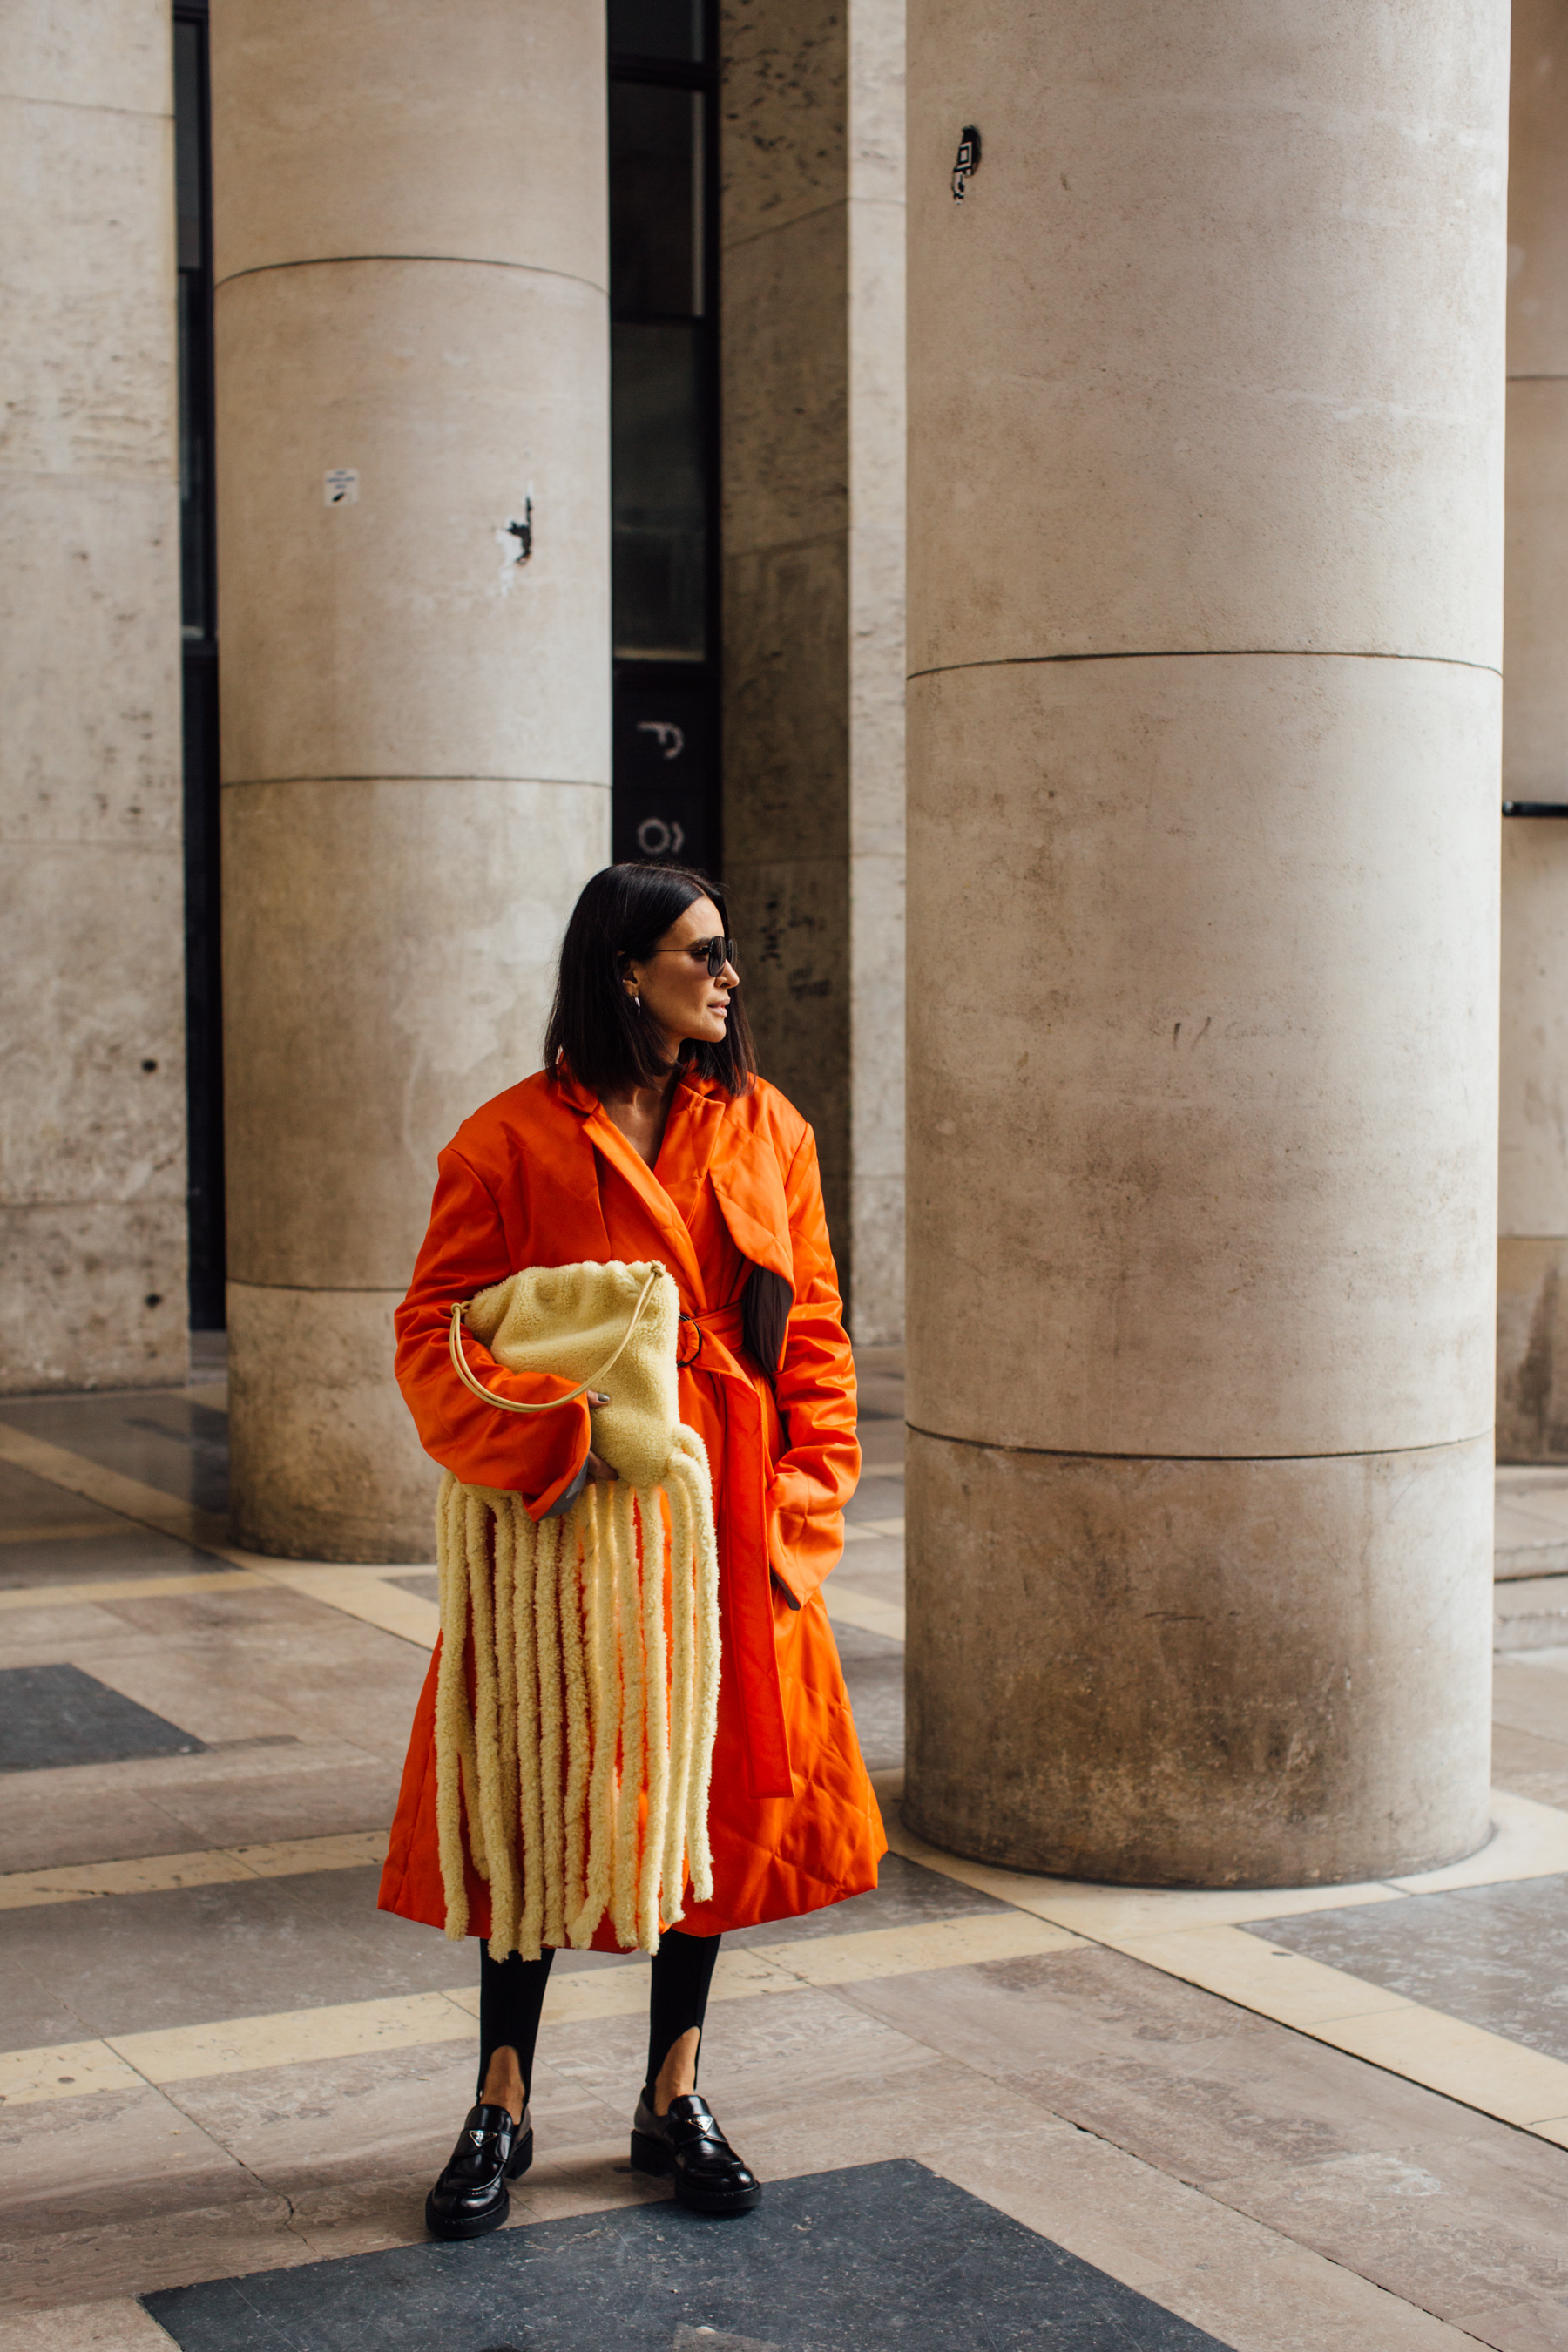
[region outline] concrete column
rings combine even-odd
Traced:
[[[903,0],[772,0],[764,10],[733,0],[723,15],[722,235],[725,870],[747,946],[745,984],[763,1066],[816,1127],[832,1231],[856,1340],[875,1345],[901,1338],[903,1304],[903,1016],[904,770]]]
[[[1515,0],[1509,199],[1508,431],[1503,797],[1511,801],[1568,804],[1568,7],[1560,0]],[[1568,1462],[1568,819],[1517,819],[1503,822],[1501,1076],[1497,1418],[1499,1456],[1510,1462]]]
[[[224,625],[225,926],[231,1381],[237,1534],[265,1550],[354,1559],[429,1558],[434,1477],[391,1381],[392,1323],[426,1215],[437,1149],[471,1108],[533,1069],[563,919],[584,878],[608,856],[609,695],[607,248],[603,6],[582,0],[527,10],[479,0],[456,13],[355,0],[324,10],[298,0],[227,0],[213,19],[220,588]]]
[[[1064,0],[1027,12],[981,0],[917,0],[910,25],[910,1819],[940,1844],[1014,1865],[1131,1883],[1291,1884],[1405,1871],[1473,1850],[1487,1832],[1506,21],[1500,0],[1331,0],[1327,6]],[[962,128],[981,131],[981,165],[956,203],[950,179]]]
[[[184,1378],[187,1332],[173,98],[168,0],[18,0],[0,16],[0,314],[7,383],[0,441],[0,916],[6,992],[0,1026],[0,1391],[164,1384]]]

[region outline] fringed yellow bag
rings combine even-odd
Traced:
[[[590,1482],[565,1516],[534,1523],[518,1495],[443,1479],[437,1508],[442,1654],[436,1712],[437,1813],[448,1937],[468,1930],[462,1823],[466,1802],[469,1855],[491,1892],[490,1952],[536,1958],[543,1945],[585,1947],[607,1914],[620,1947],[658,1950],[661,1927],[681,1918],[688,1875],[698,1901],[713,1894],[707,1818],[720,1671],[717,1555],[708,1457],[700,1437],[678,1419],[679,1290],[664,1265],[613,1262],[524,1270],[451,1310],[451,1360],[468,1387],[504,1411],[544,1412],[613,1381],[611,1402],[592,1408],[594,1449],[620,1474],[616,1483]],[[536,1406],[495,1395],[478,1381],[462,1354],[464,1324],[508,1370],[550,1372],[576,1382],[570,1395]],[[464,1662],[470,1636],[476,1669],[471,1709]],[[666,1503],[670,1530],[670,1576],[664,1578]]]

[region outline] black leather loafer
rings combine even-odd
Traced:
[[[531,2163],[533,2138],[528,2107],[517,2125],[505,2106],[479,2103],[470,2110],[451,2158],[426,2199],[426,2222],[432,2236],[445,2240],[466,2240],[494,2231],[506,2221],[510,2207],[507,2181],[521,2177]]]
[[[665,2117],[656,2116],[645,2094],[637,2105],[629,2148],[633,2168],[645,2173],[674,2176],[676,2200],[694,2210],[715,2215],[737,2214],[753,2209],[761,2200],[763,2187],[725,2138],[705,2101],[696,2094],[674,2099]]]

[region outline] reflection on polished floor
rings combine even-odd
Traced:
[[[901,1381],[890,1352],[864,1362],[867,1468],[829,1600],[895,1847],[877,1892],[837,1911],[733,1937],[720,1966],[703,2088],[773,2193],[742,2223],[695,2228],[626,2164],[645,2011],[640,1961],[564,1956],[552,1985],[535,2100],[539,2153],[506,2232],[474,2248],[426,2248],[420,2203],[469,2096],[475,2031],[471,1953],[374,1911],[375,1871],[436,1615],[431,1573],[261,1560],[226,1543],[222,1360],[179,1392],[0,1403],[0,2344],[9,2352],[410,2346],[472,2352],[500,2344],[807,2348],[974,2344],[1402,2352],[1479,2343],[1512,2352],[1568,2345],[1568,1643],[1550,1639],[1568,1571],[1568,1482],[1500,1480],[1496,1836],[1469,1864],[1396,1883],[1256,1895],[1130,1893],[990,1871],[927,1850],[896,1823],[902,1735]]]

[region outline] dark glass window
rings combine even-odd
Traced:
[[[689,327],[676,323],[616,321],[612,331],[612,444],[615,453],[614,540],[615,652],[618,659],[700,662],[706,654],[707,467],[702,413],[701,352]]]
[[[702,0],[608,0],[608,35],[610,52],[691,63],[701,62],[706,53],[706,11]]]
[[[705,0],[610,0],[609,121],[612,342],[613,602],[616,669],[615,855],[626,857],[679,857],[717,870],[720,855],[716,562],[718,442],[712,215],[714,172],[711,52]]]
[[[215,530],[207,25],[205,0],[176,0],[174,23],[182,572],[188,1195],[191,1327],[198,1330],[221,1328],[225,1320],[225,1232],[221,1024],[219,777]]]

